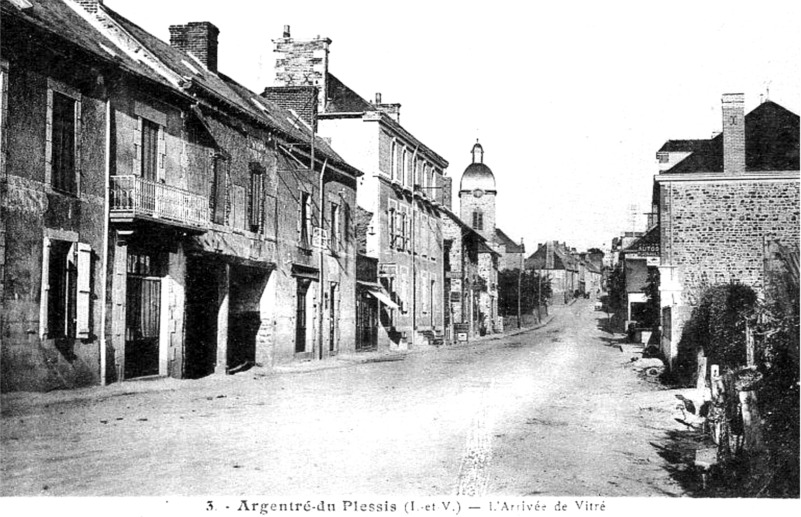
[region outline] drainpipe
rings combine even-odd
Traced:
[[[107,385],[107,359],[106,354],[107,350],[106,339],[107,301],[107,281],[109,226],[110,210],[110,184],[111,162],[111,102],[107,97],[106,104],[106,127],[105,150],[105,175],[104,204],[103,241],[101,267],[101,279],[100,283],[102,291],[101,300],[101,313],[99,335],[100,366],[101,386]]]
[[[326,292],[324,282],[325,247],[321,245],[319,253],[320,291],[320,296],[318,308],[318,343],[319,347],[318,354],[318,359],[323,360],[323,350],[324,338],[323,327],[324,319],[323,315],[324,307],[324,303]],[[324,228],[325,202],[324,183],[324,175],[326,170],[328,158],[326,158],[321,169],[319,185],[320,207],[320,217],[319,222],[321,230],[321,235]],[[312,171],[314,166],[314,142],[312,145]]]

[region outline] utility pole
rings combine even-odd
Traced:
[[[518,329],[520,329],[522,325],[521,322],[521,308],[522,288],[521,290],[523,268],[524,264],[523,257],[523,239],[521,236],[521,254],[520,265],[518,277],[518,284],[517,307],[517,317]]]

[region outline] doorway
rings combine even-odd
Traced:
[[[337,352],[338,346],[339,314],[339,301],[338,296],[339,286],[337,282],[331,282],[329,286],[329,339],[329,353]]]
[[[127,260],[126,281],[126,311],[124,373],[124,378],[129,379],[160,374],[160,337],[162,262],[157,254],[129,251]]]
[[[185,356],[184,375],[188,378],[198,378],[214,373],[216,358],[219,278],[219,265],[210,260],[198,257],[188,257],[186,273],[186,289]]]
[[[230,371],[241,371],[255,364],[256,360],[257,336],[262,323],[261,310],[261,302],[267,283],[269,272],[258,268],[236,265],[232,265],[230,269],[228,338],[227,351],[227,363]]]

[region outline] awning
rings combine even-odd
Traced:
[[[392,309],[399,309],[399,305],[392,301],[390,294],[384,289],[384,287],[377,283],[361,281],[357,281],[358,286],[365,289],[367,293],[371,295],[387,306]]]

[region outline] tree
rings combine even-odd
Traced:
[[[757,296],[753,289],[745,284],[721,284],[711,286],[704,291],[698,304],[693,310],[690,318],[685,324],[679,344],[678,363],[680,377],[689,381],[695,372],[697,353],[702,350],[708,360],[708,364],[719,364],[722,371],[731,371],[746,364],[746,346],[745,329],[747,318],[755,311]]]
[[[550,277],[543,276],[541,282],[539,275],[532,271],[525,271],[521,274],[519,269],[500,271],[498,275],[499,307],[499,312],[505,316],[516,316],[518,309],[518,293],[520,293],[520,308],[522,313],[532,313],[536,308],[538,302],[545,303],[551,296],[551,284]]]
[[[648,269],[648,276],[646,284],[643,289],[646,296],[646,302],[644,307],[640,314],[642,319],[641,323],[648,328],[658,327],[660,322],[660,298],[659,289],[660,279],[659,270],[653,266]]]

